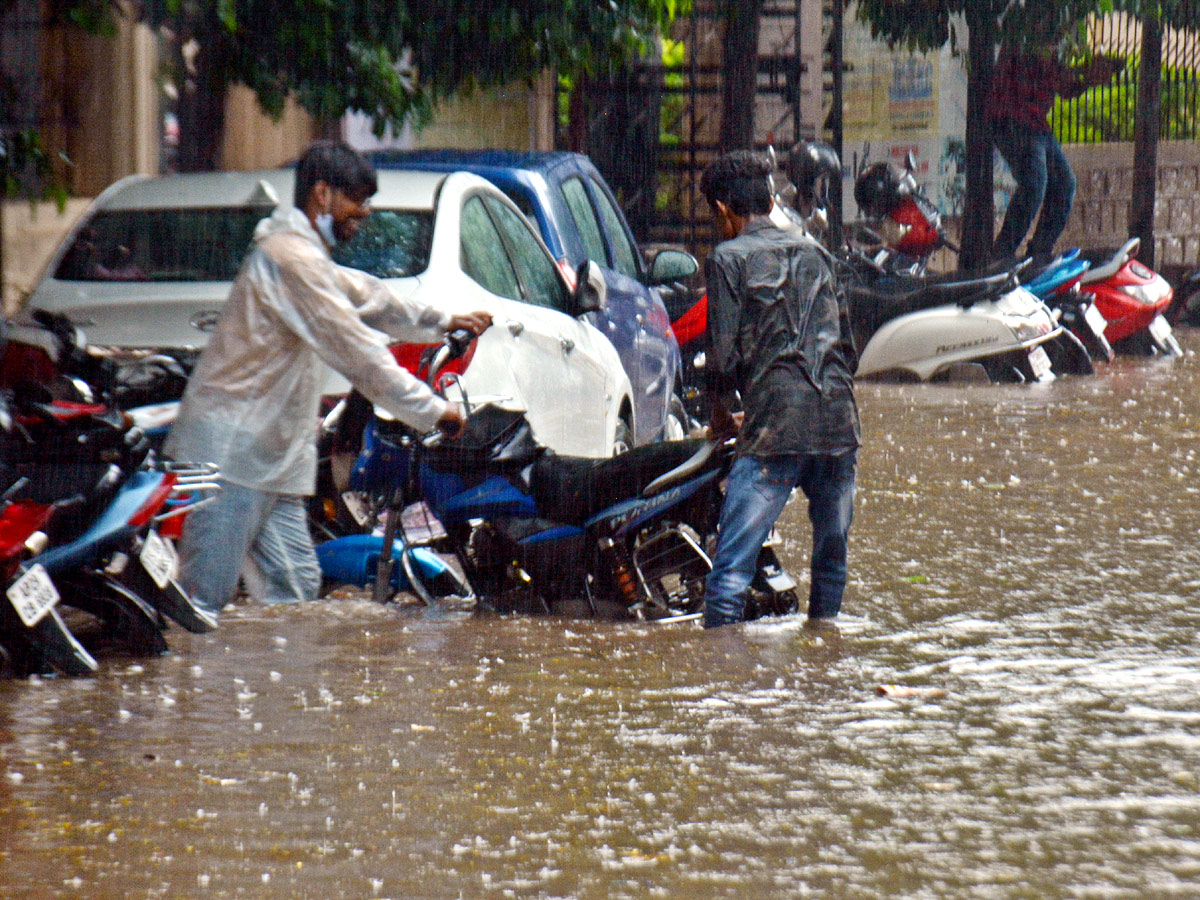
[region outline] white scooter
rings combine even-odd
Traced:
[[[853,333],[860,351],[856,377],[899,377],[917,380],[971,378],[1002,382],[1045,382],[1055,380],[1056,343],[1065,333],[1044,303],[1018,283],[1015,270],[966,281],[882,274],[871,280],[843,276]]]

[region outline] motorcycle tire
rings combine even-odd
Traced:
[[[167,622],[156,610],[135,592],[98,573],[76,573],[62,579],[62,593],[70,606],[95,617],[102,624],[96,638],[104,648],[140,657],[158,656],[167,652],[169,648],[163,633]]]
[[[52,609],[29,629],[12,614],[0,615],[0,628],[3,632],[3,644],[0,648],[0,674],[4,677],[26,677],[30,675],[55,673],[67,676],[86,676],[98,671],[98,663],[69,630],[56,609]]]

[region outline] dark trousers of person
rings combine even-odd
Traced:
[[[1018,248],[1040,210],[1037,227],[1027,247],[1027,256],[1049,255],[1068,222],[1076,189],[1076,180],[1060,145],[1051,133],[1035,131],[1026,126],[1010,121],[994,121],[993,126],[993,140],[1018,185],[1011,198],[1001,230],[994,244],[993,257],[997,259],[1016,256]]]
[[[835,454],[794,454],[760,458],[745,456],[736,460],[729,474],[718,529],[718,541],[712,569],[706,580],[705,628],[742,622],[748,593],[755,574],[759,552],[795,487],[801,487],[808,500],[808,512],[813,531],[809,617],[815,619],[831,619],[839,613],[847,577],[847,546],[852,517],[855,486],[856,450],[850,450]]]

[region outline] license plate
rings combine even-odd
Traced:
[[[8,599],[26,626],[31,628],[58,603],[60,596],[51,579],[39,563],[31,567],[15,582],[7,590]]]
[[[139,554],[139,559],[142,565],[159,588],[165,588],[175,571],[177,560],[177,555],[173,547],[166,543],[153,529],[148,534]]]
[[[1157,342],[1162,343],[1173,333],[1172,325],[1160,314],[1155,316],[1148,327],[1149,333]]]
[[[1107,321],[1096,305],[1093,303],[1086,306],[1084,313],[1084,318],[1093,331],[1098,336],[1102,336],[1107,328]]]
[[[1039,345],[1030,350],[1028,356],[1033,373],[1036,379],[1040,380],[1047,375],[1051,373],[1052,365],[1049,357],[1043,347]]]

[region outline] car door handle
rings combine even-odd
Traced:
[[[569,338],[560,336],[560,345],[565,353],[570,353],[574,348],[575,344],[573,340]]]
[[[522,322],[515,320],[508,320],[506,324],[508,329],[513,336],[518,336],[523,333],[525,327]]]

